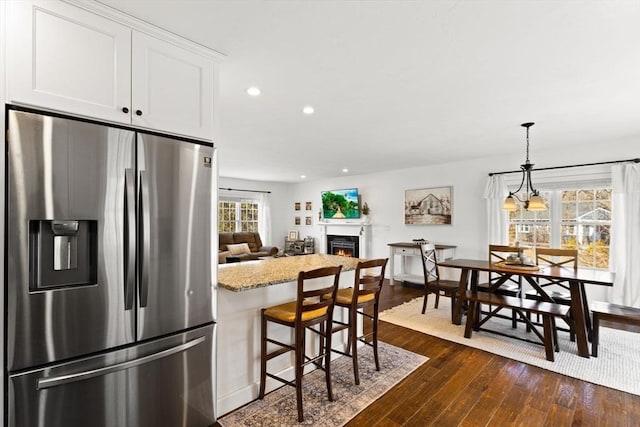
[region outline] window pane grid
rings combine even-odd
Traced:
[[[509,244],[519,243],[527,247],[550,247],[575,248],[579,250],[579,266],[588,268],[607,269],[609,258],[611,215],[611,188],[599,188],[597,189],[563,189],[541,192],[543,198],[549,209],[541,212],[531,212],[524,210],[521,205],[509,215]],[[558,204],[560,208],[555,211],[561,218],[554,218],[554,207]]]
[[[258,232],[259,207],[259,203],[252,201],[219,201],[219,222],[218,226],[220,231],[229,232],[249,231]]]
[[[218,215],[219,221],[218,225],[219,231],[224,232],[231,232],[235,231],[236,208],[234,203],[226,202],[222,201],[219,202]]]
[[[529,211],[524,209],[522,204],[517,201],[517,210],[510,212],[509,243],[513,245],[518,244],[527,247],[549,247],[551,227],[549,217],[549,210],[545,211]],[[546,205],[549,206],[549,192],[541,192],[540,195],[543,199]]]

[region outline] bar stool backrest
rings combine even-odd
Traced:
[[[324,310],[324,315],[320,316],[322,319],[326,317],[331,318],[336,297],[342,265],[335,267],[324,267],[313,270],[299,272],[298,276],[297,291],[296,318],[303,323],[307,317],[312,317],[315,321],[319,320],[317,314]],[[327,278],[329,281],[332,276],[333,280],[330,285],[319,287],[317,281],[311,279]]]
[[[385,272],[388,258],[383,259],[376,259],[359,262],[356,268],[354,282],[354,290],[351,305],[355,308],[359,302],[373,300],[377,303],[384,281]]]

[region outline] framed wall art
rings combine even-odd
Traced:
[[[295,210],[297,211],[301,210],[301,202],[295,202],[294,205]]]
[[[452,223],[452,186],[447,186],[443,187],[439,187],[405,190],[404,212],[405,220],[405,224],[412,225],[439,225]]]

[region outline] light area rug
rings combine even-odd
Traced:
[[[555,354],[555,362],[546,361],[543,346],[483,331],[473,331],[471,338],[464,338],[464,324],[467,317],[463,317],[462,325],[455,325],[451,323],[449,298],[440,298],[439,309],[433,309],[433,296],[430,300],[425,314],[421,314],[422,306],[422,297],[381,312],[380,320],[391,323],[450,341],[458,343],[586,381],[637,395],[640,395],[640,334],[600,326],[600,344],[597,358],[585,358],[578,356],[576,343],[570,341],[568,333],[558,331],[560,352]],[[517,330],[512,329],[510,320],[491,318],[483,327],[512,335],[519,334],[536,341],[534,333],[526,333],[524,325],[519,323]]]
[[[249,426],[271,426],[307,425],[333,427],[343,425],[429,359],[428,358],[379,341],[379,356],[381,371],[375,371],[372,348],[366,347],[360,350],[358,359],[359,365],[360,385],[354,385],[352,358],[342,356],[332,361],[331,370],[333,381],[334,402],[328,401],[324,371],[317,369],[303,377],[303,404],[305,419],[303,423],[298,423],[295,392],[294,387],[284,386],[266,395],[264,399],[254,401],[219,419],[218,423],[224,427]]]

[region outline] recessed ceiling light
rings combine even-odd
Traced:
[[[349,169],[345,168],[343,169],[342,170],[343,173],[348,173],[349,171]]]
[[[252,86],[253,87],[249,87],[246,91],[249,95],[254,96],[259,96],[261,93],[260,89],[258,87]]]
[[[309,115],[313,114],[315,110],[314,109],[312,106],[308,105],[304,107],[303,108],[303,113]]]
[[[302,179],[305,179],[306,177],[306,175],[300,175],[301,180]]]

